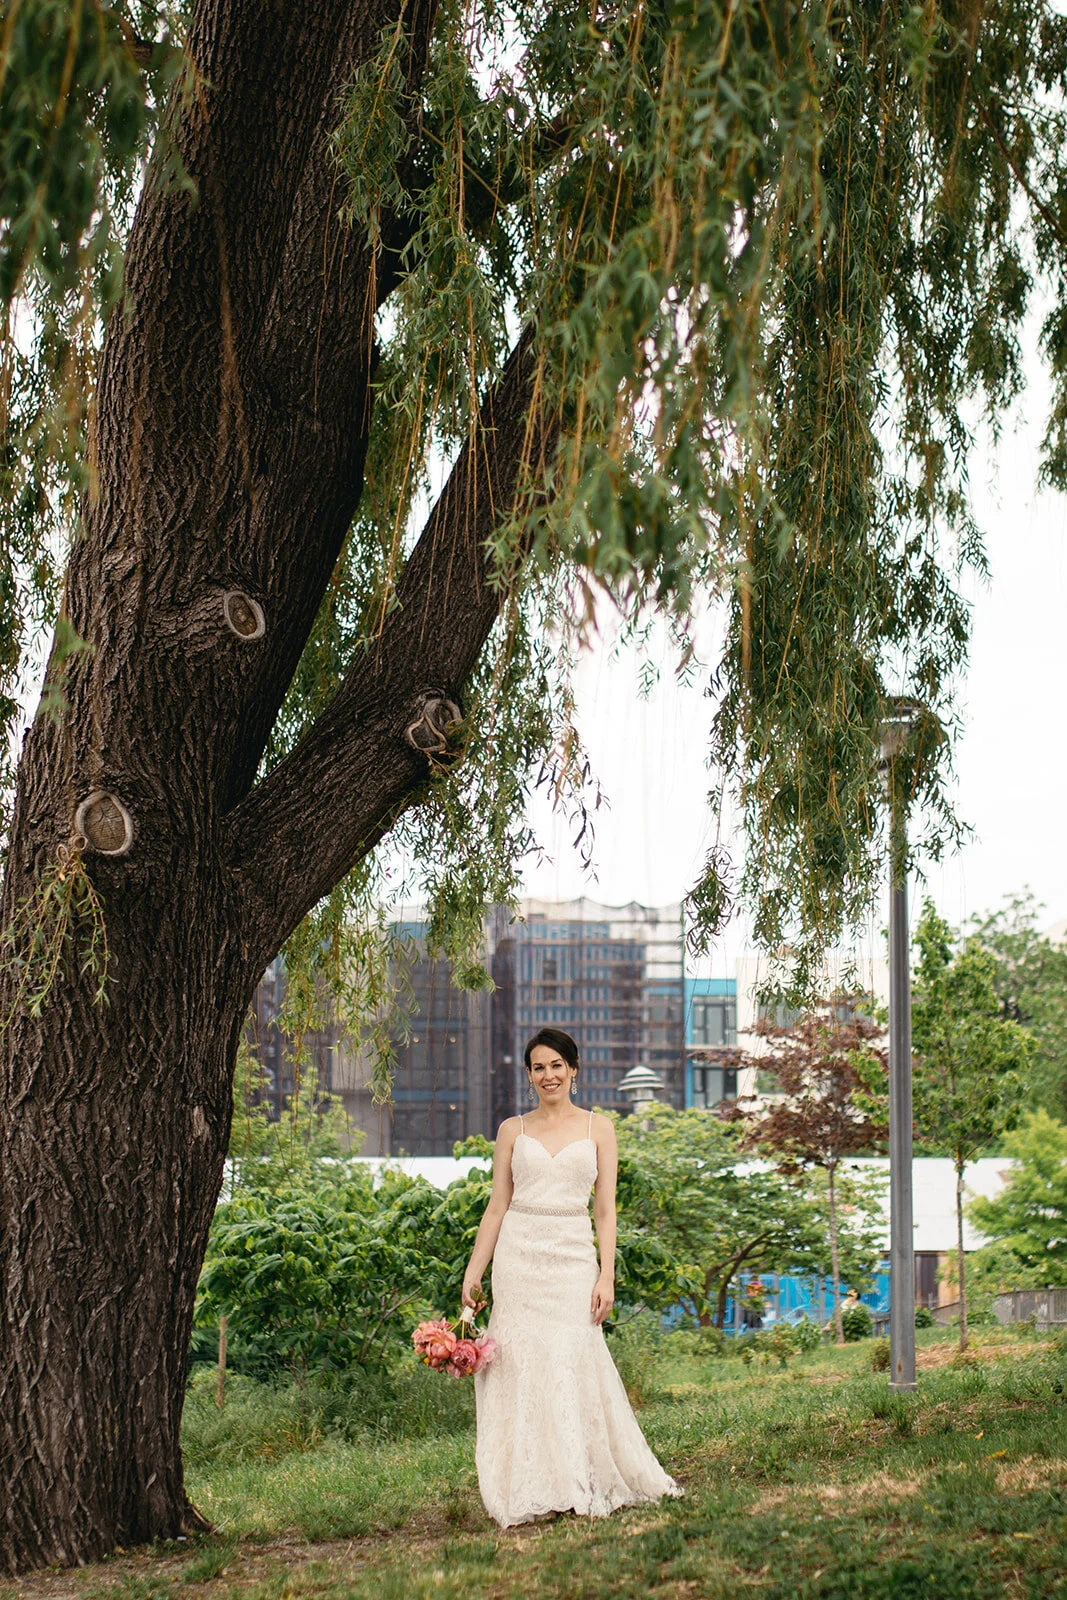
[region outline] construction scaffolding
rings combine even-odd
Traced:
[[[637,1064],[650,1067],[664,1080],[667,1098],[680,1109],[684,1104],[685,1077],[683,924],[681,905],[651,908],[636,904],[610,908],[584,898],[570,902],[524,901],[520,921],[508,922],[504,913],[495,913],[490,925],[491,969],[496,988],[492,998],[493,1112],[497,1122],[528,1104],[522,1057],[525,1041],[541,1027],[555,1026],[574,1036],[582,1061],[582,1100],[609,1109],[628,1111],[630,1101],[618,1092],[618,1084]]]

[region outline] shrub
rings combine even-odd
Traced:
[[[873,1317],[868,1307],[861,1302],[846,1309],[842,1315],[842,1327],[846,1342],[854,1342],[870,1336],[873,1330]]]
[[[636,1315],[617,1325],[610,1334],[611,1353],[626,1389],[632,1405],[636,1408],[648,1403],[656,1395],[655,1371],[657,1359],[664,1342],[664,1336],[658,1324],[650,1313],[644,1312]]]
[[[330,1373],[305,1384],[268,1382],[235,1373],[228,1374],[225,1406],[220,1410],[215,1403],[215,1373],[202,1367],[195,1370],[187,1391],[182,1430],[183,1455],[193,1465],[274,1457],[315,1448],[332,1436],[351,1443],[447,1436],[471,1430],[474,1422],[473,1383],[454,1381],[407,1360],[389,1371],[352,1369],[344,1373]]]
[[[673,1329],[666,1335],[665,1348],[671,1355],[701,1359],[725,1354],[728,1341],[722,1330],[711,1326]]]
[[[799,1350],[806,1353],[818,1348],[822,1342],[822,1334],[820,1326],[805,1317],[793,1325],[793,1336]]]
[[[234,1461],[281,1456],[296,1451],[312,1449],[322,1442],[322,1428],[293,1385],[282,1389],[239,1374],[228,1374],[224,1408],[218,1408],[215,1401],[216,1377],[212,1370],[201,1367],[195,1369],[187,1390],[182,1425],[182,1447],[185,1461],[194,1466],[207,1465],[217,1460]]]
[[[889,1369],[891,1356],[889,1339],[879,1338],[874,1341],[871,1348],[871,1367],[874,1372],[885,1371]]]
[[[758,1336],[758,1342],[761,1352],[765,1351],[768,1355],[777,1359],[780,1367],[785,1368],[790,1358],[796,1354],[800,1348],[793,1329],[788,1324],[780,1323]]]
[[[932,1312],[928,1307],[921,1305],[916,1307],[915,1312],[915,1325],[916,1329],[924,1329],[934,1326],[935,1320]]]

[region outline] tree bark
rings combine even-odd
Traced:
[[[529,420],[537,376],[527,342],[520,343],[431,517],[402,580],[401,606],[300,748],[256,788],[258,764],[358,503],[367,444],[374,305],[389,284],[365,242],[337,222],[342,195],[327,145],[341,89],[401,13],[399,0],[201,1],[189,35],[200,91],[169,120],[198,201],[150,171],[126,259],[129,303],[112,318],[101,357],[91,496],[69,568],[67,609],[89,650],[67,672],[68,713],[58,722],[39,716],[24,742],[2,909],[7,925],[73,836],[79,806],[95,791],[115,795],[133,820],[133,847],[118,857],[87,850],[83,863],[104,904],[111,959],[106,1005],[97,1005],[73,942],[41,1015],[20,1004],[10,964],[0,979],[0,1017],[14,1011],[0,1046],[0,1569],[79,1562],[202,1525],[184,1496],[179,1433],[194,1296],[228,1143],[234,1061],[242,1020],[263,967],[307,909],[371,847],[427,781],[427,762],[402,735],[427,690],[458,697],[499,612],[482,542],[512,498],[523,462],[540,462],[552,441]],[[433,0],[417,0],[404,11],[408,84],[416,84],[426,54]],[[263,636],[243,640],[226,625],[222,599],[236,590],[262,611]]]
[[[964,1214],[963,1210],[964,1188],[964,1172],[965,1162],[957,1159],[955,1163],[956,1179],[957,1256],[959,1292],[959,1348],[962,1353],[968,1348],[967,1303],[966,1292],[966,1263],[964,1245]]]
[[[845,1343],[841,1305],[837,1216],[836,1207],[835,1167],[831,1165],[828,1170],[829,1214],[833,1308],[833,1315],[836,1344],[841,1345]]]

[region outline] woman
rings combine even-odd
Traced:
[[[475,1376],[479,1488],[488,1513],[503,1527],[556,1511],[603,1517],[620,1507],[682,1493],[658,1462],[642,1436],[601,1331],[614,1300],[616,1141],[611,1119],[578,1109],[572,1102],[579,1070],[578,1048],[567,1033],[545,1027],[526,1044],[524,1062],[536,1110],[502,1123],[495,1145],[493,1187],[463,1282],[462,1304],[476,1307],[484,1302],[480,1279],[492,1258],[493,1303],[489,1331],[498,1348],[494,1362]],[[601,1256],[598,1264],[588,1212],[589,1194],[595,1183],[594,1215]]]

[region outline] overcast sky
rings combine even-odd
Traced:
[[[929,892],[953,924],[998,904],[1002,897],[1028,886],[1048,906],[1041,925],[1067,918],[1067,853],[1063,846],[1067,770],[1063,707],[1067,629],[1067,500],[1037,488],[1038,453],[1047,396],[1036,361],[1029,362],[1034,374],[1028,397],[1007,422],[997,448],[983,440],[971,464],[975,513],[986,535],[991,574],[989,585],[968,584],[973,609],[972,657],[960,699],[966,727],[956,749],[959,811],[975,831],[974,841],[946,862],[929,869]],[[659,686],[648,699],[641,696],[637,652],[618,653],[605,646],[586,653],[578,670],[579,724],[611,808],[598,816],[594,875],[586,874],[569,843],[566,821],[539,804],[534,817],[550,860],[528,866],[527,893],[556,899],[586,894],[613,904],[629,900],[661,905],[682,897],[698,875],[714,826],[704,801],[710,778],[705,763],[711,702],[704,696],[704,680],[687,687],[674,682],[667,653]],[[739,923],[712,960],[712,971],[727,972],[748,941]]]

